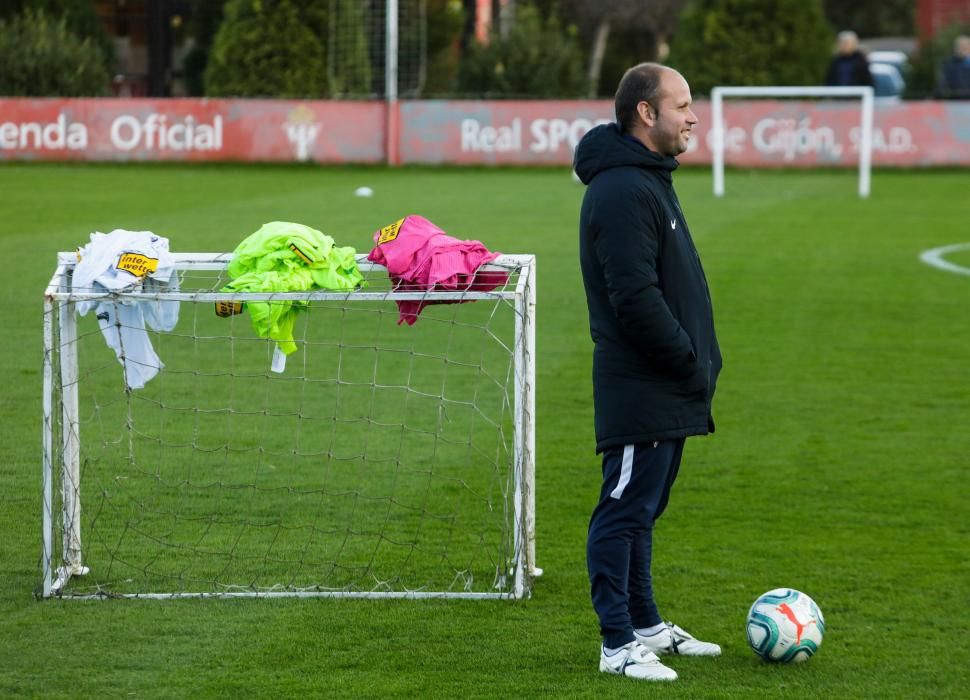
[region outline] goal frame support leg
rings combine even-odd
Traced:
[[[59,335],[58,355],[60,360],[61,434],[62,439],[60,464],[63,525],[62,541],[62,565],[55,570],[56,579],[49,583],[52,568],[49,559],[45,559],[44,596],[57,595],[73,576],[85,576],[90,570],[83,563],[81,536],[80,456],[78,382],[79,378],[77,348],[77,322],[74,302],[62,301],[57,304]],[[54,460],[45,457],[45,520],[52,516],[52,483]],[[48,541],[52,539],[52,525],[45,521],[45,553],[53,554]],[[45,358],[45,402],[50,401],[50,392],[47,384],[48,362]],[[49,449],[47,442],[53,440],[52,435],[45,435],[45,450]],[[47,329],[45,320],[45,343]]]
[[[536,567],[535,548],[535,312],[536,307],[535,262],[534,257],[520,278],[521,292],[517,298],[516,313],[521,322],[516,323],[515,354],[515,481],[514,510],[515,518],[514,544],[515,560],[513,598],[523,598],[530,594],[532,580],[543,572]]]
[[[43,413],[42,436],[42,570],[41,596],[45,598],[52,596],[53,584],[53,463],[54,458],[53,443],[53,382],[54,368],[53,364],[54,338],[53,330],[55,310],[58,306],[51,297],[45,295],[43,328],[44,342],[43,371]]]

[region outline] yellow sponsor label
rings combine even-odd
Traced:
[[[395,240],[399,233],[401,227],[405,219],[403,218],[391,224],[380,229],[380,234],[378,240],[378,244],[383,244]]]
[[[148,257],[138,253],[127,252],[121,255],[116,266],[118,270],[124,271],[137,277],[143,277],[156,271],[158,266],[158,259]]]
[[[243,307],[243,303],[238,301],[215,301],[215,312],[218,317],[228,317],[242,313]]]
[[[289,248],[302,260],[307,264],[312,264],[313,261],[302,251],[294,243],[290,243]]]

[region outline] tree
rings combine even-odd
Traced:
[[[38,10],[51,20],[63,19],[67,32],[83,40],[89,40],[101,54],[106,69],[112,70],[115,56],[113,44],[96,12],[94,3],[89,0],[4,0],[0,5],[0,19],[11,19],[27,10]]]
[[[69,29],[66,18],[52,16],[40,10],[28,8],[10,19],[0,19],[0,95],[19,97],[37,97],[52,96],[67,97],[98,96],[104,94],[110,77],[102,53],[91,38],[80,38]]]
[[[921,43],[919,52],[914,61],[910,72],[907,78],[906,97],[913,99],[924,99],[935,95],[939,97],[939,86],[941,66],[952,54],[955,39],[961,35],[970,35],[970,24],[953,23],[945,27],[931,40],[924,39]]]
[[[552,98],[557,97],[579,97],[584,93],[584,82],[581,56],[575,30],[571,28],[563,29],[555,16],[544,19],[536,7],[530,4],[521,3],[516,6],[515,21],[504,36],[494,30],[488,45],[471,45],[461,66],[459,76],[459,90],[466,93],[495,96]]]
[[[589,56],[587,64],[587,96],[592,98],[598,96],[611,37],[620,36],[615,54],[622,54],[620,72],[641,61],[661,59],[660,52],[676,26],[677,18],[687,0],[657,0],[647,3],[637,0],[603,0],[593,3],[583,0],[561,0],[560,11],[565,19],[583,28],[581,35],[584,45],[589,47]],[[633,51],[625,50],[633,44]],[[611,81],[611,88],[617,81]]]
[[[890,36],[912,36],[915,32],[914,9],[915,3],[911,0],[856,0],[850,3],[843,0],[824,0],[824,11],[829,23],[834,31],[851,30],[864,37]]]
[[[457,79],[460,60],[460,43],[465,20],[462,4],[459,0],[427,0],[427,50],[428,62],[426,70],[426,78],[422,93],[433,95],[453,91]]]
[[[831,56],[832,33],[824,18],[820,0],[691,0],[681,17],[668,63],[682,72],[688,80],[694,93],[705,95],[716,85],[820,85]]]
[[[383,23],[383,15],[373,12],[365,12],[365,6],[358,0],[335,0],[332,5],[335,11],[329,18],[330,28],[327,36],[328,62],[331,92],[337,96],[353,96],[369,95],[383,91],[383,86],[372,85],[373,76],[372,61],[378,61],[378,56],[372,55],[372,51],[379,48],[370,46],[368,39],[368,21],[378,20]],[[380,28],[375,28],[375,37]]]
[[[298,10],[302,3],[291,0],[230,0],[225,7],[225,17],[215,38],[205,76],[206,94],[210,96],[317,98],[327,96],[328,90],[324,51],[321,40]]]

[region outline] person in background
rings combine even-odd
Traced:
[[[838,34],[837,41],[837,53],[833,58],[828,69],[825,81],[826,86],[873,86],[873,81],[866,56],[860,49],[858,36],[853,31],[843,31]]]
[[[970,99],[970,36],[963,35],[956,37],[953,53],[942,65],[938,81],[937,97],[948,99]]]

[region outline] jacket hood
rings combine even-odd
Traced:
[[[616,123],[597,125],[585,134],[575,149],[573,167],[583,184],[588,185],[597,174],[611,168],[631,166],[661,171],[663,176],[669,180],[671,172],[679,166],[678,161],[671,156],[663,156],[650,150],[640,142],[632,137],[622,133]]]

